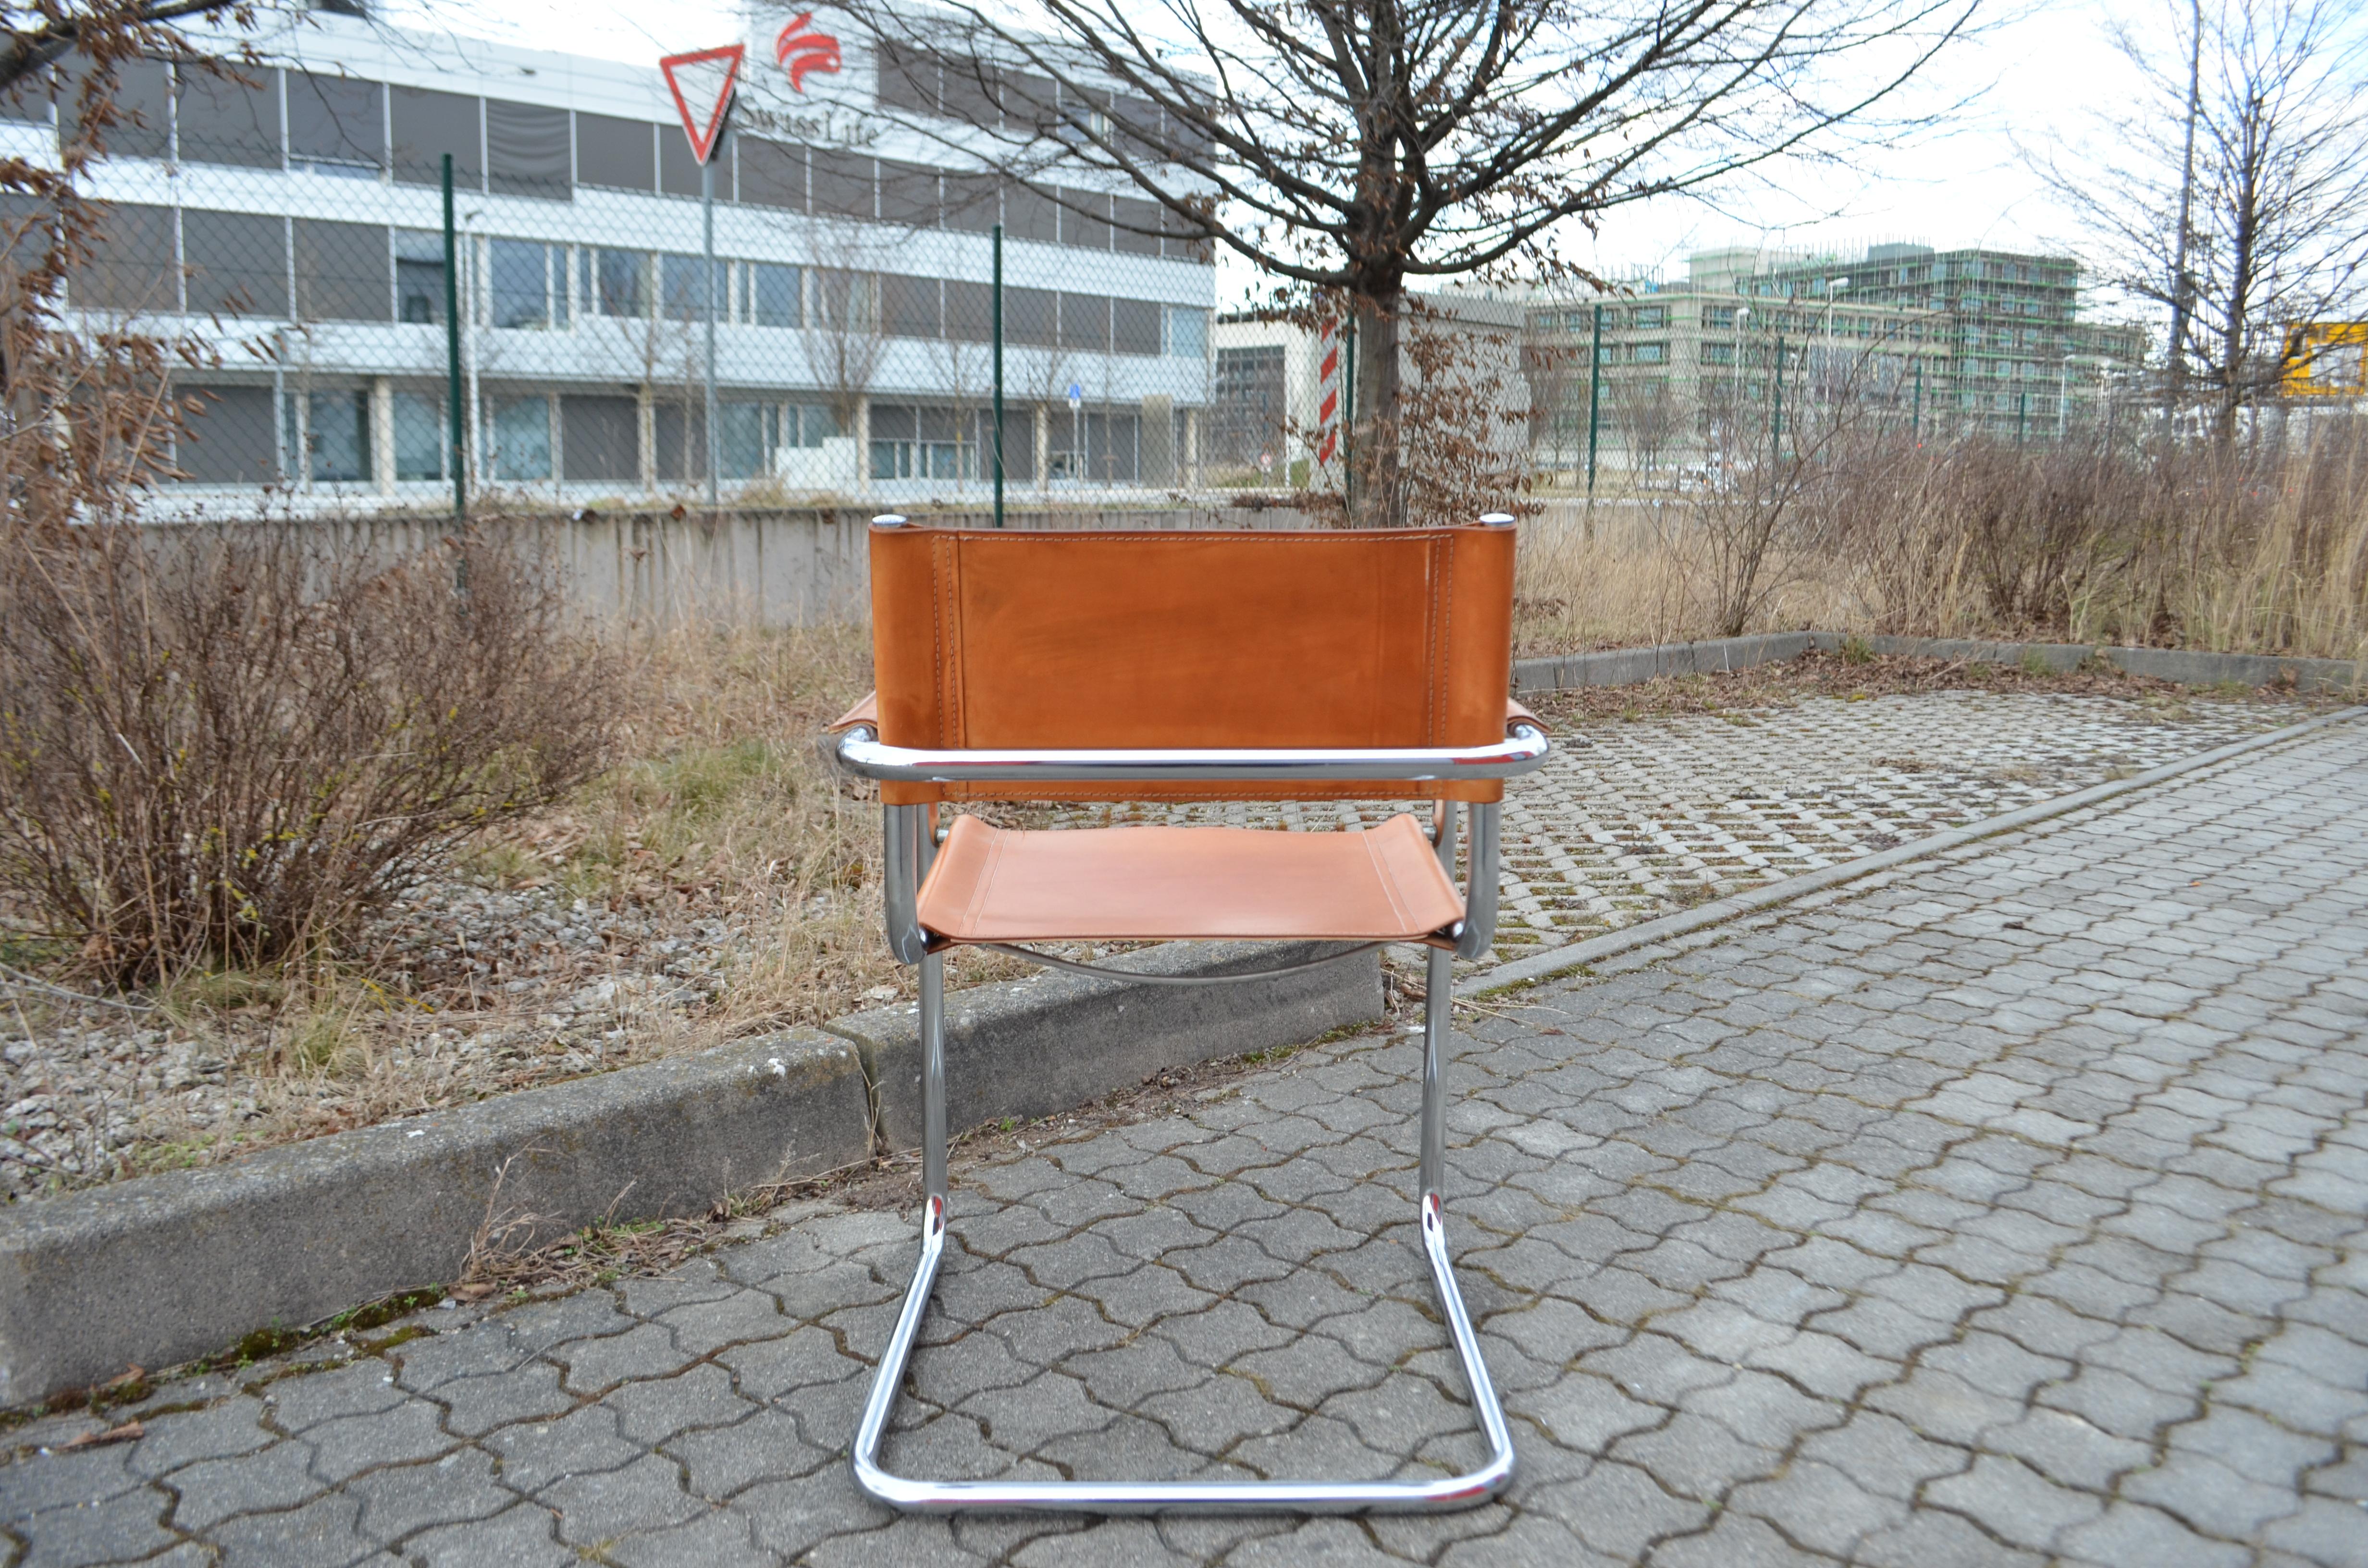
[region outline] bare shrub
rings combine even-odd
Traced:
[[[1849,585],[1869,630],[1915,634],[2012,633],[2089,642],[2182,646],[2357,657],[2368,647],[2368,429],[2330,422],[2297,448],[2233,454],[2206,445],[2147,451],[2098,443],[2025,449],[1976,440],[1922,448],[1893,437],[1866,442],[1839,459],[1819,490],[1809,523],[1816,553]]]
[[[557,585],[515,557],[472,539],[382,565],[313,543],[292,528],[256,525],[173,530],[20,519],[0,542],[0,887],[32,926],[77,943],[85,970],[120,981],[151,979],[189,963],[260,964],[330,943],[469,834],[545,806],[598,772],[608,747],[603,653],[567,628]]]

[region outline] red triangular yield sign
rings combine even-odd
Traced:
[[[703,165],[711,156],[734,93],[746,48],[742,43],[729,46],[664,57],[659,61],[696,160]]]

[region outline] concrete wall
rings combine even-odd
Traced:
[[[591,617],[647,626],[722,622],[775,628],[867,618],[869,611],[867,527],[874,506],[666,512],[587,510],[572,515],[499,516],[472,520],[474,531],[552,563],[578,604]],[[1007,527],[1030,528],[1292,528],[1313,526],[1305,516],[1288,507],[1234,507],[1073,511],[1007,507]],[[390,562],[431,548],[455,531],[450,517],[384,514],[284,524],[325,545]],[[989,512],[943,510],[914,514],[930,522],[988,526]]]

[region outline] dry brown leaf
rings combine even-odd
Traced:
[[[136,1441],[145,1436],[144,1426],[141,1421],[135,1419],[103,1431],[86,1431],[62,1446],[61,1451],[69,1451],[128,1441]]]

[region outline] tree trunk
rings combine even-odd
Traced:
[[[1350,527],[1395,528],[1406,526],[1407,515],[1401,424],[1404,401],[1402,338],[1404,296],[1395,291],[1384,297],[1356,295],[1352,305],[1357,332],[1356,406],[1351,434],[1354,488]]]

